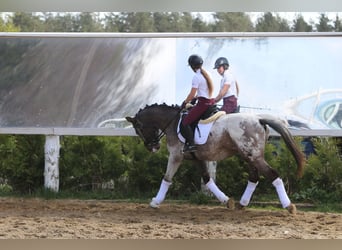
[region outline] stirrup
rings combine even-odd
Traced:
[[[183,149],[183,153],[187,153],[190,152],[188,153],[195,152],[197,151],[197,146],[195,145],[185,145]]]

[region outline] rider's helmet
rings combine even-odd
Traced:
[[[199,56],[194,54],[195,55],[191,55],[188,59],[188,64],[193,68],[199,68],[201,67],[203,63],[203,59]]]
[[[219,57],[215,62],[214,69],[216,69],[223,65],[225,70],[227,70],[229,66],[229,62],[228,62],[227,58],[223,57]]]

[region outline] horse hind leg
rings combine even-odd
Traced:
[[[279,177],[273,181],[272,184],[275,188],[281,203],[283,207],[287,209],[289,213],[294,214],[296,213],[296,206],[292,203],[291,202],[286,192],[282,179]]]
[[[239,209],[243,209],[247,206],[249,205],[250,201],[255,190],[259,182],[259,174],[257,169],[253,167],[250,167],[249,174],[248,182],[244,192],[241,198],[239,203],[237,204],[237,208]]]
[[[294,204],[292,204],[287,194],[285,189],[284,184],[277,171],[270,167],[267,162],[263,159],[259,159],[259,160],[252,162],[249,163],[268,179],[272,182],[272,184],[275,188],[282,207],[287,209],[291,214],[295,214],[296,212],[296,208]]]

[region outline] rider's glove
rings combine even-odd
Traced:
[[[186,106],[186,102],[184,101],[181,106],[181,109],[184,109]]]

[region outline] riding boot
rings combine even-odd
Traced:
[[[185,147],[184,145],[183,153],[190,152],[195,152],[197,149],[197,147],[194,142],[194,136],[193,131],[190,125],[183,125],[183,130],[184,136],[186,140]]]

